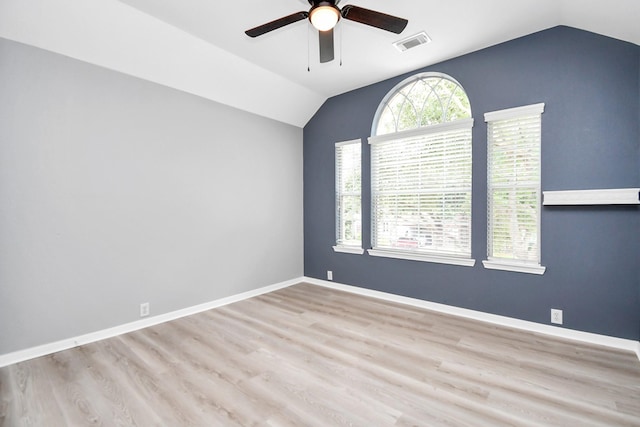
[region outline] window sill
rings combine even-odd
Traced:
[[[483,260],[482,262],[485,268],[490,269],[524,273],[542,275],[546,271],[546,267],[538,265],[519,263],[514,262],[512,263],[505,261],[487,260]]]
[[[332,247],[335,252],[361,255],[364,253],[364,249],[359,247],[349,246],[341,246],[337,245]]]
[[[372,256],[392,258],[426,262],[429,262],[454,265],[467,266],[471,267],[475,265],[475,261],[474,259],[449,256],[438,256],[419,253],[412,253],[396,251],[375,249],[370,249],[366,251]]]

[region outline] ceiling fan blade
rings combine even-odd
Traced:
[[[319,45],[320,59],[320,63],[324,63],[332,61],[334,58],[334,33],[332,29],[325,31],[319,31]]]
[[[347,5],[342,8],[341,13],[343,18],[371,26],[398,34],[402,32],[408,24],[408,20],[379,12],[351,5]]]
[[[299,12],[283,17],[267,23],[245,31],[246,34],[251,37],[256,37],[285,26],[307,18],[308,16],[308,12],[304,11],[303,12]]]

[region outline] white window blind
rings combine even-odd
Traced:
[[[412,130],[368,138],[371,145],[372,195],[372,242],[374,255],[381,251],[409,254],[408,259],[421,259],[415,256],[421,254],[445,257],[471,258],[471,215],[472,161],[471,130],[474,119],[461,119],[455,121]]]
[[[539,266],[540,262],[541,156],[541,115],[544,109],[544,103],[494,112],[484,114],[488,125],[488,262],[484,265],[489,268],[499,268],[496,264],[528,265]],[[538,270],[529,271],[525,270],[511,269],[517,271],[542,273]]]
[[[361,140],[353,140],[337,143],[335,148],[336,174],[336,246],[333,248],[337,251],[354,252],[348,248],[362,248],[361,186]]]

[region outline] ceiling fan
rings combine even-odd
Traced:
[[[320,62],[324,63],[334,60],[334,40],[333,29],[341,18],[347,19],[398,34],[402,32],[408,24],[407,20],[379,12],[351,5],[347,5],[341,8],[337,6],[340,0],[307,0],[312,5],[309,11],[297,12],[245,31],[248,36],[256,37],[304,19],[308,18],[314,27],[319,30],[319,40]]]

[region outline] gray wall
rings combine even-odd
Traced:
[[[298,277],[303,274],[302,185],[302,130],[226,107],[203,99],[31,47],[0,39],[0,355],[137,320],[140,302],[150,302],[152,316]]]
[[[542,211],[542,264],[548,268],[543,276],[484,269],[480,260],[486,259],[486,128],[484,112],[542,102],[546,104],[542,119],[542,190],[640,187],[640,128],[639,124],[640,46],[565,27],[558,27],[419,70],[446,73],[460,82],[469,96],[475,121],[473,133],[473,211],[472,252],[477,264],[472,268],[332,252],[335,239],[334,189],[334,142],[363,137],[363,237],[365,247],[370,247],[370,179],[368,138],[376,109],[387,92],[411,73],[329,99],[304,128],[305,275],[325,279],[327,270],[332,270],[336,281],[363,287],[541,323],[549,324],[551,308],[564,309],[564,327],[636,340],[640,337],[640,209],[636,206],[600,207],[544,207]]]

